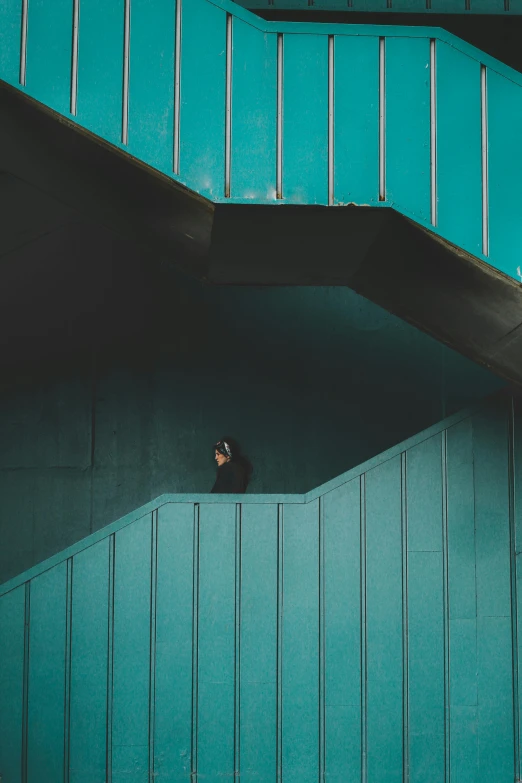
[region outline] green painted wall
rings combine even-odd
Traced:
[[[226,495],[164,495],[0,588],[0,765],[5,783],[125,783],[241,780],[250,783],[334,781],[338,783],[506,783],[520,780],[520,559],[520,514],[517,507],[522,452],[520,400],[506,395],[442,422],[305,495],[246,495],[239,506]]]
[[[162,493],[207,491],[215,479],[210,446],[225,432],[237,438],[254,464],[252,493],[307,491],[500,387],[501,381],[345,288],[210,288],[181,277],[163,262],[103,230],[76,223],[57,229],[38,241],[36,255],[19,248],[1,268],[0,327],[7,340],[0,399],[0,580],[5,580]]]

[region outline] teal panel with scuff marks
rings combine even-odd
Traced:
[[[70,739],[69,754],[70,772],[69,783],[100,783],[105,780],[107,747],[107,684],[109,621],[109,540],[106,539],[80,553],[74,558],[72,584],[73,608],[71,630],[72,635]]]
[[[477,731],[480,779],[498,783],[515,779],[514,761],[513,684],[511,617],[491,617],[479,616],[477,624],[478,702],[478,722]]]
[[[66,639],[66,585],[67,565],[63,562],[31,581],[30,596],[29,682],[27,744],[27,783],[41,783],[45,781],[64,782],[65,679]]]
[[[407,455],[407,481],[408,515],[407,535],[408,551],[431,552],[441,552],[443,535],[442,530],[442,507],[443,503],[442,486],[442,468],[441,459],[442,451],[441,436],[439,435],[428,439],[408,450]]]
[[[123,108],[124,0],[111,0],[110,4],[103,0],[81,0],[79,17],[78,34],[77,119],[80,124],[111,142],[117,144],[121,142]]]
[[[457,780],[461,783],[483,783],[479,772],[478,753],[478,738],[477,734],[478,720],[478,706],[453,706],[451,712],[451,743],[450,772],[451,780]]]
[[[234,18],[232,32],[233,47],[232,64],[231,175],[231,197],[256,201],[273,201],[276,197],[276,124],[277,102],[277,35],[261,31],[239,19]]]
[[[157,545],[156,651],[155,676],[154,769],[158,779],[170,783],[180,783],[190,778],[191,771],[192,711],[192,663],[194,586],[193,577],[195,530],[195,516],[193,503],[172,503],[161,507],[158,512]]]
[[[475,254],[482,252],[482,177],[480,67],[479,62],[445,43],[436,42],[436,116],[437,174],[437,227],[450,241]]]
[[[385,179],[386,201],[406,211],[420,221],[429,222],[431,201],[430,164],[430,39],[420,39],[388,37],[385,43],[385,79],[386,175]]]
[[[509,694],[513,687],[511,620],[511,574],[508,442],[508,423],[505,406],[492,405],[487,414],[479,413],[473,418],[475,494],[477,614],[478,724],[479,766],[482,777],[496,783],[514,777],[513,700]]]
[[[117,533],[115,538],[113,656],[112,709],[112,783],[128,783],[129,777],[136,783],[149,783],[149,708],[150,690],[151,562],[152,520],[150,514]]]
[[[445,649],[443,597],[443,556],[440,550],[435,552],[427,551],[408,551],[408,701],[409,739],[408,758],[411,781],[419,781],[429,779],[431,783],[445,783]],[[408,514],[408,531],[416,520]]]
[[[131,0],[131,23],[129,81],[128,134],[128,150],[132,155],[168,175],[172,175],[174,142],[173,135],[174,95],[174,45],[176,0]]]
[[[3,0],[0,4],[0,79],[14,86],[19,86],[20,66],[20,50],[22,15],[22,4],[21,0]]]
[[[479,616],[509,616],[511,601],[510,560],[508,463],[508,422],[505,408],[492,405],[486,414],[478,414],[473,417],[473,450],[475,485],[475,522],[477,559],[476,578],[477,611]]]
[[[367,633],[367,724],[366,728],[368,748],[372,749],[368,756],[368,780],[378,779],[385,768],[389,783],[403,783],[403,597],[401,474],[401,457],[396,457],[370,471],[366,476],[366,599]]]
[[[473,447],[473,420],[469,418],[448,429],[446,446],[448,566],[449,604],[450,615],[449,628],[449,686],[450,708],[449,740],[451,751],[451,777],[466,783],[479,783],[477,721],[478,715],[476,585]]]
[[[28,93],[38,101],[63,114],[69,116],[71,91],[72,43],[73,3],[69,0],[30,0],[28,7],[26,75],[26,88]]]
[[[327,779],[333,783],[343,783],[348,780],[359,780],[361,776],[361,542],[360,532],[361,524],[360,480],[356,479],[325,495],[323,502],[324,547],[325,697],[325,764]]]
[[[522,212],[522,195],[520,187],[520,173],[522,169],[522,152],[519,142],[522,132],[522,94],[519,86],[489,68],[487,72],[488,146],[489,233],[489,255],[496,267],[516,279],[522,279],[522,236],[519,230],[519,217]]]
[[[180,179],[209,199],[219,199],[224,196],[225,178],[225,93],[226,71],[226,12],[204,0],[192,0],[183,4],[182,19],[180,138]]]
[[[240,674],[241,682],[239,707],[240,721],[240,733],[239,738],[241,769],[241,780],[245,783],[255,783],[273,778],[277,744],[277,689],[278,537],[278,508],[276,504],[243,505],[241,520],[241,601]]]
[[[284,200],[292,203],[315,204],[328,204],[328,35],[285,35],[283,41],[283,129],[282,152],[283,159],[282,190]]]
[[[198,675],[197,736],[197,768],[199,777],[212,783],[218,783],[225,778],[234,776],[235,698],[235,603],[236,529],[237,520],[235,504],[205,505],[200,506],[199,554]]]
[[[522,626],[522,602],[520,598],[522,594],[522,571],[518,554],[522,545],[522,505],[520,501],[522,497],[522,407],[518,398],[514,398],[511,402],[512,406],[513,426],[512,430],[513,436],[513,489],[515,501],[514,506],[514,514],[512,534],[513,538],[512,545],[512,560],[515,564],[515,574],[514,585],[517,596],[516,608],[513,616],[518,632],[518,641],[514,663],[518,668],[518,672],[522,671],[522,646],[520,638],[520,630]],[[519,676],[515,698],[515,714],[518,721],[518,730],[516,740],[518,747],[521,747],[522,737],[522,690]],[[520,778],[521,773],[519,760],[519,766],[516,772]]]
[[[336,35],[334,39],[334,203],[339,204],[351,203],[368,205],[378,202],[379,198],[379,38],[375,36],[348,36]],[[352,78],[355,71],[358,78]]]
[[[319,745],[319,651],[318,636],[319,614],[319,503],[315,501],[303,506],[289,505],[284,508],[283,546],[284,550],[283,579],[284,589],[283,603],[284,607],[282,638],[282,762],[283,778],[286,783],[316,783],[319,775],[318,755]]]
[[[407,546],[406,565],[408,601],[407,610],[408,652],[408,762],[412,781],[421,781],[427,777],[434,783],[445,783],[445,689],[446,665],[444,625],[446,610],[444,604],[443,537],[442,445],[441,435],[430,438],[408,450],[406,461],[406,482],[407,504],[406,538]]]
[[[448,564],[448,581],[451,598],[450,607],[450,618],[474,620],[476,616],[476,577],[475,554],[475,514],[473,458],[473,418],[468,418],[449,429],[447,433],[446,458],[447,466]]]
[[[0,713],[0,768],[2,779],[11,783],[22,783],[22,743],[23,697],[25,601],[25,585],[23,585],[0,598],[0,702],[1,706]]]

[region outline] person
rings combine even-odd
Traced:
[[[222,439],[214,447],[214,458],[217,465],[217,474],[215,483],[210,493],[244,493],[247,487],[249,478],[249,472],[247,469],[247,461],[241,457],[238,447],[229,439],[226,440]]]

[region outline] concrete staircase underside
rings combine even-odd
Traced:
[[[267,285],[346,285],[510,380],[522,381],[521,354],[522,293],[519,284],[493,267],[390,208],[278,205],[214,204],[144,166],[132,165],[126,156],[56,120],[56,116],[43,111],[10,89],[0,90],[0,105],[3,119],[0,128],[0,196],[3,216],[0,243],[0,272],[4,300],[2,332],[9,335],[9,307],[17,305],[9,282],[17,265],[17,248],[33,243],[35,262],[31,278],[36,286],[40,273],[38,240],[67,216],[78,214],[105,225],[151,248],[186,272],[212,284]]]

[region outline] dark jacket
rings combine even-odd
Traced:
[[[247,481],[246,471],[240,463],[233,461],[225,463],[217,469],[217,477],[214,485],[211,491],[213,493],[244,493],[246,489]]]

